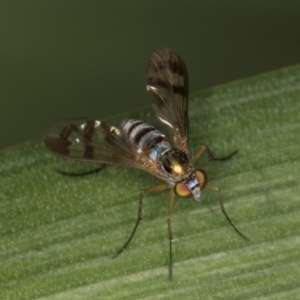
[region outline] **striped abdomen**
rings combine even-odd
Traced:
[[[153,148],[162,142],[166,142],[166,147],[170,147],[170,145],[167,141],[165,135],[154,127],[142,121],[133,119],[129,119],[123,121],[121,125],[124,132],[126,136],[126,138],[133,147],[136,148],[137,152],[140,153],[146,150]]]

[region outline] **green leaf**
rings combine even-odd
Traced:
[[[251,241],[245,241],[234,232],[220,211],[216,193],[205,189],[200,205],[191,200],[176,198],[172,222],[174,238],[174,281],[168,282],[168,241],[166,217],[169,192],[164,192],[146,195],[144,203],[143,220],[127,250],[114,260],[110,258],[123,244],[130,234],[136,220],[139,190],[160,183],[157,179],[141,171],[114,166],[107,168],[98,174],[78,178],[62,176],[54,172],[53,168],[71,171],[88,170],[94,166],[75,163],[56,157],[45,149],[40,141],[30,143],[0,152],[1,186],[0,195],[0,299],[194,299],[299,299],[300,257],[300,219],[299,182],[300,158],[299,143],[300,121],[300,67],[296,66],[211,89],[193,95],[190,104],[190,137],[191,151],[195,152],[202,144],[206,144],[219,156],[224,156],[238,148],[240,152],[227,162],[208,162],[206,155],[202,156],[197,165],[206,170],[210,182],[220,185],[227,212],[235,224]],[[148,114],[149,109],[136,114],[141,118]]]

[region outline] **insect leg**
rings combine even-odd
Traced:
[[[171,225],[171,219],[173,207],[174,201],[174,193],[173,188],[170,193],[169,203],[168,208],[167,223],[168,227],[169,243],[169,259],[170,257],[169,264],[169,280],[173,279],[172,278],[172,241],[173,239]]]
[[[75,176],[73,177],[79,176],[77,177],[89,175],[91,174],[95,174],[98,173],[106,167],[109,165],[107,164],[103,164],[105,163],[101,164],[98,168],[85,172],[81,173],[72,173],[66,172],[59,170],[55,169],[55,171],[61,175],[70,176]]]
[[[192,159],[193,164],[201,155],[204,151],[206,151],[210,160],[219,161],[224,161],[231,158],[233,156],[238,153],[238,150],[233,151],[232,153],[225,157],[219,158],[214,156],[214,155],[211,149],[210,149],[205,145],[203,145],[200,150],[196,153]]]
[[[194,155],[192,159],[192,163],[194,163],[202,154],[207,148],[205,145],[203,145],[200,150],[197,151],[195,155]]]
[[[128,239],[125,243],[120,249],[120,250],[115,253],[112,257],[113,258],[117,257],[120,254],[124,251],[132,239],[140,222],[142,218],[142,211],[143,201],[144,195],[145,193],[162,191],[168,188],[170,188],[170,186],[166,184],[161,184],[163,185],[160,185],[149,188],[144,189],[140,191],[139,203],[138,210],[138,214],[137,218],[136,223],[131,234]]]
[[[239,150],[238,149],[229,154],[228,156],[220,158],[214,156],[214,155],[211,149],[210,149],[206,146],[205,145],[206,149],[206,150],[208,154],[208,156],[210,160],[219,161],[224,161],[229,159],[233,156],[238,153]]]
[[[249,238],[239,231],[235,225],[233,223],[227,214],[225,210],[221,193],[220,188],[217,186],[207,184],[206,187],[217,192],[218,194],[219,204],[222,212],[225,216],[227,220],[232,227],[236,232],[238,234],[243,238],[246,240],[249,240]]]

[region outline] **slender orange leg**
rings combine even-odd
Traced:
[[[136,223],[131,234],[128,239],[125,243],[112,257],[113,258],[117,257],[117,256],[123,252],[131,241],[141,220],[142,218],[142,213],[143,201],[144,195],[145,193],[162,191],[171,187],[167,184],[163,184],[161,185],[160,185],[144,189],[140,191],[139,203],[138,210],[138,214],[137,218]]]
[[[218,186],[207,184],[206,187],[217,192],[218,194],[218,198],[220,207],[222,212],[233,229],[243,238],[247,240],[249,240],[250,239],[243,234],[242,234],[233,223],[227,214],[224,206],[222,197],[220,189]],[[227,156],[222,158],[218,158],[214,156],[211,150],[205,145],[203,145],[197,153],[196,151],[196,153],[192,159],[193,164],[202,154],[205,150],[207,152],[209,157],[211,160],[222,161],[229,159],[236,154],[237,154],[238,150],[233,151],[232,153]]]
[[[249,238],[240,232],[237,228],[233,223],[227,214],[225,210],[221,193],[220,188],[217,186],[212,185],[208,184],[207,183],[206,187],[217,192],[218,194],[219,204],[222,212],[225,216],[227,220],[231,226],[240,236],[246,240],[249,240]]]
[[[201,150],[198,150],[192,159],[192,163],[194,163],[202,154],[207,148],[204,144],[200,149]]]
[[[174,199],[174,193],[173,188],[170,193],[170,195],[168,207],[167,223],[168,227],[169,243],[169,259],[170,257],[169,264],[169,280],[173,279],[172,278],[172,241],[173,239],[171,225],[171,218],[173,209]]]

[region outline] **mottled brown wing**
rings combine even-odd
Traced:
[[[137,154],[122,135],[121,131],[115,127],[103,122],[91,119],[74,119],[72,120],[66,120],[57,122],[46,128],[43,134],[43,141],[47,148],[52,152],[63,157],[80,161],[99,163],[115,164],[142,169],[158,177],[161,177],[159,175],[146,157]]]
[[[182,59],[170,49],[162,48],[154,52],[147,70],[146,76],[147,90],[150,91],[154,98],[154,109],[159,120],[169,128],[173,136],[174,146],[188,154],[188,75],[186,67]]]

